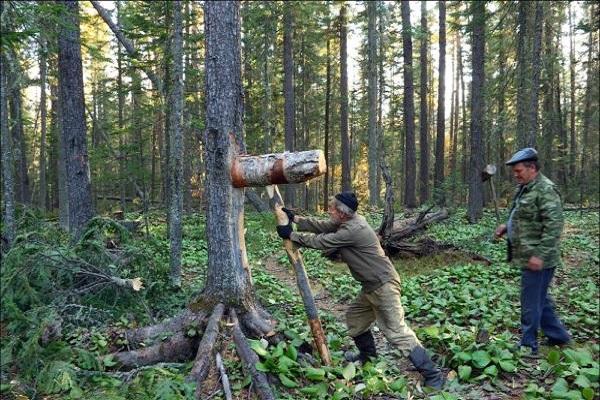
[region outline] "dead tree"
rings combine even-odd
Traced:
[[[244,187],[269,185],[275,183],[291,183],[302,182],[322,174],[325,168],[323,154],[318,151],[310,152],[273,154],[252,157],[246,155],[242,131],[243,88],[241,82],[240,51],[240,25],[239,2],[208,2],[204,4],[206,48],[206,113],[205,152],[206,168],[208,268],[205,286],[181,314],[161,323],[125,332],[130,350],[112,354],[119,366],[131,368],[166,361],[195,360],[189,379],[200,387],[208,369],[213,365],[215,352],[219,346],[219,333],[223,319],[228,315],[236,348],[246,368],[254,379],[254,388],[261,400],[274,398],[264,374],[255,368],[256,356],[250,349],[246,336],[274,338],[274,322],[255,297],[244,239]],[[153,339],[163,336],[170,333],[169,339],[152,344]],[[188,336],[190,326],[195,328],[191,331],[203,332],[202,336]],[[141,341],[145,344],[145,348],[136,348]],[[202,394],[197,390],[196,398]]]

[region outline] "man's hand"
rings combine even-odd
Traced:
[[[289,222],[296,222],[294,221],[295,215],[295,213],[291,210],[287,208],[283,207],[282,210],[283,211],[285,212],[289,220]]]
[[[290,239],[290,236],[293,231],[293,229],[290,222],[288,225],[279,225],[276,227],[278,235],[283,239]]]
[[[496,228],[495,233],[494,232],[496,238],[500,238],[501,237],[507,232],[507,228],[506,224],[501,224]]]
[[[538,271],[542,270],[543,266],[543,260],[540,258],[535,256],[531,256],[528,261],[528,266],[527,264],[528,269],[534,271]]]

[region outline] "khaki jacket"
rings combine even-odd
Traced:
[[[375,232],[362,215],[355,214],[354,218],[338,225],[328,220],[319,220],[312,218],[301,218],[297,225],[299,231],[306,231],[311,233],[292,232],[290,239],[299,245],[320,250],[329,250],[334,249],[339,250],[342,259],[348,266],[353,277],[361,283],[363,291],[369,293],[380,287],[385,283],[394,280],[401,281],[393,265],[385,254]]]

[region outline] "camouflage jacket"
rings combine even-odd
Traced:
[[[553,182],[540,173],[534,180],[524,186],[519,186],[517,193],[512,204],[511,213],[515,210],[512,219],[512,234],[509,243],[509,260],[525,269],[530,256],[537,256],[543,260],[543,268],[553,268],[561,265],[559,243],[564,221],[560,195]]]

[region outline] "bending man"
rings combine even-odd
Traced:
[[[279,236],[293,241],[296,245],[322,250],[338,250],[342,259],[348,266],[352,275],[361,285],[361,292],[347,310],[346,321],[349,335],[353,337],[359,352],[355,357],[349,357],[351,361],[359,360],[364,363],[370,358],[376,357],[376,348],[374,339],[370,329],[375,320],[389,342],[407,356],[424,378],[425,385],[438,389],[443,386],[443,377],[441,372],[432,361],[416,336],[404,320],[404,310],[401,303],[401,292],[400,279],[393,265],[384,252],[375,232],[363,217],[357,213],[358,201],[353,192],[344,192],[337,194],[330,202],[328,210],[330,220],[320,220],[298,216],[288,209],[283,209],[288,215],[290,224],[277,227]],[[310,233],[293,232],[292,222],[296,223],[299,231]]]

